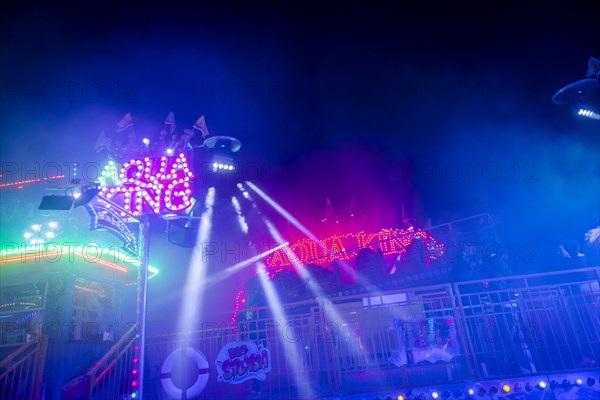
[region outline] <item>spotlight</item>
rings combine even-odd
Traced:
[[[487,391],[485,387],[480,387],[478,391],[478,392],[480,395],[484,395],[486,392]]]
[[[49,188],[46,190],[59,191],[64,190],[64,195],[44,195],[41,203],[38,208],[41,210],[71,210],[72,208],[87,204],[100,192],[100,188],[77,184],[72,184]]]
[[[600,114],[596,112],[586,108],[579,108],[576,115],[580,116],[596,120],[600,120]]]
[[[565,378],[564,380],[563,378],[562,385],[564,388],[568,388],[571,384],[571,382],[567,379]]]
[[[582,379],[578,378],[575,381],[576,385],[578,386],[582,385],[583,382]]]
[[[475,394],[475,390],[473,388],[469,388],[467,391],[468,395],[473,396]]]
[[[405,397],[401,394],[397,396],[397,400],[405,400]]]
[[[198,234],[198,224],[193,220],[182,221],[174,220],[169,220],[167,226],[167,237],[169,242],[176,245],[186,248],[192,248],[196,245]]]
[[[75,198],[74,205],[72,206],[77,207],[87,204],[101,191],[98,187],[90,187],[88,188],[82,188],[82,191],[81,191],[79,196]]]
[[[142,141],[145,146],[148,146],[150,144],[150,140],[147,138],[143,138],[143,140]]]
[[[542,389],[546,389],[547,387],[547,383],[544,381],[539,381],[538,384],[539,388]]]
[[[166,151],[167,155],[171,156],[169,155],[173,155],[174,151],[172,148],[166,148],[168,149]]]
[[[496,386],[492,386],[490,389],[490,391],[493,395],[494,394],[498,392],[498,388]]]
[[[525,386],[525,390],[528,392],[532,391],[533,390],[533,386],[529,381]]]
[[[48,226],[53,229],[56,229],[58,227],[58,223],[56,221],[52,221],[48,223]]]
[[[209,149],[212,154],[212,166],[213,172],[217,172],[218,170],[225,171],[233,171],[235,162],[235,153],[239,151],[241,147],[241,142],[235,138],[227,136],[214,136],[212,137],[208,137],[204,142],[203,146]]]
[[[506,384],[505,383],[502,387],[502,391],[505,393],[506,393],[510,392],[511,388],[510,385]]]
[[[48,196],[43,196],[42,201],[38,208],[41,210],[72,210],[75,199],[73,196],[59,195],[46,195]]]
[[[588,387],[589,386],[593,386],[595,384],[596,380],[592,377],[588,377],[587,380]]]
[[[434,399],[438,399],[439,397],[439,393],[436,391],[435,391],[431,393],[431,397]]]

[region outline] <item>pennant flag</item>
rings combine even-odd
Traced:
[[[132,117],[130,113],[127,113],[117,124],[117,132],[121,132],[130,127],[133,126],[133,122]]]
[[[201,131],[202,133],[202,137],[205,138],[210,135],[209,134],[205,120],[204,115],[201,115],[195,123],[193,127],[193,128]]]
[[[586,77],[594,77],[598,78],[600,74],[600,60],[593,57],[590,57],[589,61],[588,62],[588,67]]]
[[[108,146],[109,140],[106,135],[104,130],[102,130],[95,144],[94,148],[97,153],[99,153]]]
[[[175,125],[175,120],[174,113],[170,111],[164,123],[168,125]]]
[[[427,218],[426,222],[423,228],[425,230],[432,228],[432,223],[430,218]]]
[[[175,131],[176,127],[176,123],[175,118],[173,112],[169,112],[169,113],[164,123],[164,124],[169,126],[170,133],[173,134]]]
[[[330,219],[332,220],[334,215],[333,208],[332,204],[329,198],[330,197],[327,197],[326,202],[326,219]]]

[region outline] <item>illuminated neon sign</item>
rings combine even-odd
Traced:
[[[249,379],[257,379],[261,381],[266,380],[266,373],[271,371],[271,357],[268,348],[262,346],[261,344],[257,345],[254,341],[244,340],[245,341],[227,343],[219,352],[215,361],[217,369],[217,381],[232,384],[238,384]]]
[[[293,244],[289,248],[302,263],[311,262],[318,264],[328,264],[336,260],[346,261],[355,259],[359,250],[363,248],[368,247],[374,250],[380,248],[384,255],[397,254],[403,254],[414,238],[418,238],[422,240],[426,248],[428,261],[435,259],[443,250],[443,245],[437,243],[433,237],[425,231],[394,229],[385,229],[375,233],[368,233],[362,232],[331,236],[318,242],[307,238]],[[293,264],[285,249],[280,249],[272,254],[267,260],[266,264],[268,268],[277,270]]]
[[[101,182],[101,196],[114,201],[118,198],[122,198],[123,208],[134,215],[139,215],[150,210],[156,214],[182,211],[191,205],[192,192],[191,181],[194,176],[189,167],[186,156],[182,153],[178,155],[157,157],[148,157],[141,159],[133,159],[123,165],[119,170],[118,175],[114,174],[116,167],[114,163],[110,163],[105,168]]]

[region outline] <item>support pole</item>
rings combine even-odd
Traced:
[[[138,399],[143,400],[144,373],[145,355],[145,339],[146,317],[147,293],[148,270],[149,258],[149,216],[143,216],[139,226],[139,237],[140,263],[138,271],[137,315],[137,327],[138,331],[137,336],[137,341],[139,349],[138,364]]]

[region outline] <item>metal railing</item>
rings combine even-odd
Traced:
[[[87,388],[88,384],[86,400],[96,399],[117,399],[126,397],[132,391],[131,386],[131,382],[133,381],[132,370],[135,366],[134,361],[135,355],[134,346],[136,342],[137,326],[132,326],[111,348],[99,361],[95,363],[85,375],[83,379]]]
[[[468,348],[467,352],[474,377],[481,378],[577,370],[599,367],[600,357],[600,268],[585,269],[492,279],[483,281],[463,282],[454,284],[455,291]]]
[[[41,398],[42,388],[42,383],[48,343],[48,336],[42,335],[37,337],[33,340],[22,345],[5,359],[0,362],[0,398],[8,400],[16,399],[23,400],[37,400]]]
[[[461,382],[466,380],[494,378],[597,369],[600,356],[600,268],[584,269],[470,282],[357,294],[283,305],[286,321],[279,320],[269,307],[243,310],[236,324],[223,323],[227,319],[216,317],[201,330],[186,335],[186,345],[201,351],[209,362],[209,379],[199,398],[248,398],[254,395],[264,399],[301,398],[310,392],[315,398],[363,392]],[[228,343],[246,339],[269,348],[272,364],[265,381],[249,380],[233,386],[217,379],[215,364],[219,350]],[[150,369],[144,397],[148,399],[168,398],[161,385],[161,367],[168,356],[183,344],[176,333],[148,336],[147,341],[147,359]],[[179,376],[179,383],[186,381]]]

